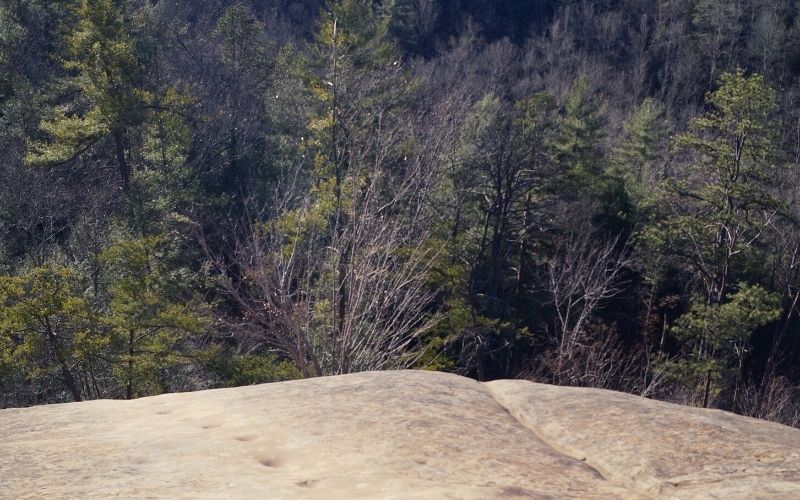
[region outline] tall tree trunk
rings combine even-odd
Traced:
[[[57,357],[62,373],[63,380],[68,389],[72,394],[74,401],[78,402],[82,401],[81,394],[77,382],[67,364],[61,353],[57,353]]]
[[[126,399],[133,399],[133,375],[134,353],[134,341],[135,341],[133,328],[129,332],[128,358],[127,367],[127,376]]]
[[[47,330],[47,339],[53,351],[62,372],[62,379],[67,388],[76,402],[82,401],[81,393],[77,382],[69,367],[57,337],[50,324],[49,319],[45,319],[45,323]]]
[[[115,153],[123,190],[127,192],[129,190],[130,176],[131,174],[130,167],[126,159],[125,152],[124,138],[122,130],[118,129],[113,131],[113,135],[115,144]]]
[[[705,382],[704,395],[702,407],[707,409],[709,401],[710,389],[712,370],[708,368],[706,375]]]

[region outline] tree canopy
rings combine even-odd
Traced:
[[[409,367],[452,371],[482,380],[520,377],[551,383],[609,388],[689,404],[712,406],[796,425],[800,420],[798,173],[800,70],[800,10],[790,1],[616,0],[610,2],[413,0],[169,1],[119,0],[9,0],[0,5],[0,387],[0,407],[97,398],[130,398],[164,392],[371,370]]]

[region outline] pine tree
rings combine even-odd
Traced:
[[[12,66],[12,52],[16,46],[23,38],[25,34],[25,30],[17,21],[6,6],[0,4],[0,105],[7,98],[13,94],[14,80],[14,69]]]
[[[623,179],[626,191],[634,204],[641,209],[648,201],[652,202],[651,192],[657,180],[664,173],[657,171],[659,161],[664,159],[664,147],[667,142],[667,130],[664,105],[648,97],[632,114],[623,126],[623,136],[621,141],[614,147],[611,174],[619,176]]]
[[[705,379],[707,386],[704,390],[718,393],[725,384],[724,375],[732,373],[734,390],[732,405],[735,409],[745,354],[750,351],[750,336],[760,328],[780,318],[782,312],[779,295],[768,291],[757,285],[739,283],[727,302],[709,304],[703,296],[695,297],[689,310],[677,320],[671,331],[684,344],[688,351],[686,356],[672,365],[669,370],[681,383],[697,387]],[[704,398],[704,406],[708,406],[708,392]],[[734,367],[728,364],[734,360],[738,363]]]
[[[651,233],[657,240],[665,243],[697,273],[703,283],[709,302],[723,302],[732,276],[743,264],[743,260],[766,234],[772,221],[782,213],[782,204],[773,194],[783,165],[776,144],[772,115],[776,107],[775,91],[760,75],[747,76],[741,71],[722,75],[719,88],[707,96],[710,111],[693,120],[689,131],[675,137],[676,151],[685,155],[687,176],[668,180],[666,185],[669,201],[675,209],[675,214],[665,219]]]
[[[163,236],[151,236],[143,238],[121,240],[103,252],[102,258],[108,267],[111,280],[109,289],[110,301],[107,313],[102,318],[103,323],[110,328],[114,375],[124,388],[124,395],[128,399],[138,396],[161,393],[167,388],[170,371],[191,360],[190,338],[202,332],[205,320],[202,308],[193,296],[192,273],[175,265],[175,245]]]
[[[605,165],[604,159],[599,150],[599,144],[604,132],[604,109],[591,93],[588,80],[585,76],[577,79],[566,96],[563,105],[563,111],[558,123],[558,132],[550,143],[555,159],[561,167],[566,179],[577,189],[592,191],[596,186],[596,179],[602,175]]]
[[[131,168],[128,156],[128,135],[131,129],[144,122],[148,105],[153,102],[153,95],[147,88],[145,81],[147,62],[140,43],[132,36],[131,19],[126,0],[78,0],[74,7],[75,23],[66,36],[66,55],[62,63],[70,75],[63,80],[64,93],[75,95],[66,104],[58,105],[51,110],[50,116],[42,121],[41,129],[47,139],[31,141],[26,161],[33,165],[56,165],[71,162],[106,138],[112,142],[115,161],[123,189],[128,190],[131,174]]]
[[[723,380],[725,374],[735,373],[733,402],[736,402],[744,356],[753,331],[779,318],[781,310],[778,297],[753,284],[734,282],[748,278],[757,249],[761,246],[784,211],[782,202],[773,194],[784,166],[776,144],[773,114],[776,108],[775,90],[759,75],[748,76],[741,70],[720,76],[719,88],[707,94],[708,111],[693,120],[689,130],[675,137],[676,152],[684,163],[684,175],[664,181],[664,198],[658,201],[671,211],[644,232],[644,240],[655,252],[673,258],[673,265],[688,269],[703,291],[692,298],[689,310],[677,319],[672,331],[686,350],[686,359],[674,364],[676,378],[690,386],[699,386],[705,378],[705,401],[729,381]],[[728,365],[738,359],[738,367],[731,371]]]
[[[90,395],[90,383],[88,379],[92,374],[93,356],[98,355],[108,340],[98,329],[97,317],[81,290],[81,281],[75,272],[64,266],[46,265],[16,276],[0,276],[0,363],[26,373],[26,378],[34,384],[56,372],[60,373],[61,382],[74,401],[79,401]]]

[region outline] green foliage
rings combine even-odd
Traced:
[[[189,91],[171,87],[165,90],[160,103],[162,107],[149,115],[145,123],[142,156],[148,163],[157,168],[165,174],[174,176],[170,171],[185,168],[185,163],[191,144],[191,130],[183,117],[194,101]]]
[[[714,353],[720,350],[729,350],[732,344],[746,342],[751,334],[761,327],[778,319],[781,314],[780,298],[776,293],[769,292],[760,286],[740,283],[735,293],[731,294],[729,301],[721,304],[709,303],[701,297],[696,297],[688,311],[676,321],[672,331],[677,338],[685,343],[697,346],[703,352]]]
[[[672,382],[693,392],[697,397],[704,392],[706,382],[708,382],[709,394],[709,399],[718,398],[726,387],[728,382],[726,378],[727,372],[724,361],[716,359],[687,358],[676,360],[660,359],[654,364],[662,369],[666,378]]]
[[[718,90],[707,94],[706,101],[712,107],[709,112],[693,120],[689,132],[678,135],[675,140],[676,148],[694,153],[694,171],[705,181],[697,191],[704,203],[716,209],[728,211],[775,205],[769,198],[765,188],[776,180],[776,169],[780,167],[776,154],[775,131],[771,117],[777,106],[775,90],[759,75],[746,76],[740,69],[733,73],[725,73],[720,77]]]
[[[130,201],[123,209],[124,221],[135,234],[147,236],[176,230],[185,217],[177,213],[177,206],[203,207],[213,205],[215,199],[203,193],[197,176],[187,163],[192,141],[190,128],[184,117],[194,100],[188,89],[167,88],[161,100],[162,109],[154,110],[142,126],[141,158],[143,167],[133,172],[128,197]]]
[[[651,196],[651,191],[658,173],[654,171],[662,155],[661,147],[666,141],[667,128],[666,124],[665,107],[659,102],[647,97],[624,124],[622,139],[615,147],[611,173],[620,176],[624,182],[626,190],[635,205],[641,208],[654,201]]]
[[[442,297],[442,319],[434,325],[424,338],[430,348],[417,364],[418,368],[444,369],[455,367],[458,362],[458,352],[455,345],[469,331],[475,321],[474,308],[468,301],[469,275],[470,270],[465,260],[475,249],[470,247],[476,243],[463,232],[459,237],[451,239],[437,238],[431,240],[431,245],[438,245],[443,249],[436,260],[429,278],[429,287],[439,290]]]
[[[31,141],[27,162],[36,165],[56,164],[71,160],[111,132],[120,133],[127,127],[138,125],[144,120],[144,105],[152,100],[152,95],[143,88],[141,79],[145,62],[137,53],[136,46],[125,19],[124,2],[117,0],[80,0],[75,7],[76,23],[66,37],[67,58],[63,62],[64,67],[76,75],[64,81],[66,91],[78,91],[80,97],[53,108],[52,115],[41,123],[41,128],[50,138],[44,141]]]
[[[170,265],[170,243],[159,235],[137,239],[122,241],[103,252],[101,258],[109,267],[112,278],[109,290],[109,310],[102,320],[110,329],[116,353],[114,368],[115,376],[124,382],[127,398],[162,392],[164,388],[163,378],[168,370],[188,361],[183,345],[192,337],[202,332],[207,321],[201,307],[192,296],[190,274],[185,269],[175,268]]]
[[[230,387],[283,381],[299,379],[301,375],[296,366],[289,361],[283,360],[272,354],[257,354],[233,355],[223,349],[216,349],[210,353],[208,364],[209,368],[219,379],[221,387]]]
[[[340,179],[350,167],[349,162],[359,156],[351,154],[351,150],[371,140],[375,124],[375,117],[406,99],[413,88],[413,81],[407,73],[399,67],[396,49],[388,34],[389,13],[383,8],[365,0],[338,0],[330,3],[326,12],[322,14],[312,57],[305,65],[306,92],[316,100],[316,105],[307,124],[309,138],[304,146],[306,157],[313,162],[319,176],[332,175]]]
[[[43,165],[63,163],[72,160],[87,149],[103,136],[109,132],[109,124],[98,107],[88,111],[83,116],[70,116],[71,110],[63,108],[54,110],[54,116],[41,123],[41,129],[52,138],[52,142],[31,142],[29,154],[26,159],[30,165]]]
[[[263,23],[259,22],[245,6],[240,4],[235,4],[228,7],[218,21],[214,32],[222,41],[222,55],[223,61],[235,70],[242,66],[253,66],[265,60],[266,53],[262,38],[264,27]]]
[[[76,71],[78,75],[76,82],[82,92],[111,126],[139,124],[143,118],[141,106],[148,98],[147,93],[139,86],[145,62],[137,51],[136,43],[130,33],[131,29],[126,18],[125,2],[120,0],[80,0],[76,9],[77,23],[68,35],[66,44],[69,56],[64,62],[66,69]]]
[[[587,189],[593,185],[593,181],[602,173],[604,162],[598,152],[599,143],[603,135],[604,113],[603,107],[592,94],[588,78],[584,76],[577,79],[564,99],[563,112],[558,123],[558,132],[550,144],[557,162],[562,166],[568,178],[580,188]]]
[[[554,194],[566,200],[594,203],[598,206],[598,212],[594,218],[594,223],[604,231],[619,232],[623,230],[631,208],[623,183],[608,170],[608,160],[601,147],[605,134],[605,106],[596,95],[587,76],[579,76],[563,99],[555,125],[554,131],[545,142],[548,151],[559,170],[551,181]]]
[[[442,7],[440,2],[436,1],[404,0],[394,0],[390,28],[393,35],[403,46],[413,51],[424,51],[427,45],[434,34],[433,32]]]
[[[552,116],[553,112],[556,111],[556,103],[554,97],[549,92],[537,92],[527,98],[521,100],[516,103],[515,107],[518,113],[516,125],[522,128],[522,136],[540,141],[545,144],[547,138],[551,136],[555,127],[554,120]]]
[[[641,241],[654,255],[648,267],[663,279],[671,269],[685,266],[702,285],[705,294],[695,296],[688,311],[677,319],[671,330],[683,351],[682,358],[670,364],[669,371],[673,379],[688,387],[701,387],[709,376],[710,395],[719,395],[732,378],[738,390],[742,367],[731,368],[733,358],[742,363],[752,334],[760,328],[778,319],[782,311],[779,296],[758,286],[741,283],[733,288],[732,282],[745,277],[761,244],[769,235],[774,218],[783,209],[773,190],[782,166],[776,147],[772,118],[776,104],[775,92],[760,75],[747,76],[741,71],[721,75],[718,89],[705,96],[710,110],[692,120],[690,130],[675,137],[676,152],[682,155],[685,165],[680,178],[667,180],[657,201],[661,207],[669,206],[672,210],[643,231]]]
[[[489,176],[491,167],[497,159],[497,142],[505,130],[508,124],[504,108],[499,98],[490,92],[477,102],[473,110],[465,119],[461,135],[462,143],[461,157],[464,158],[465,168],[467,172],[483,171]],[[486,181],[491,184],[491,179]]]
[[[760,286],[739,282],[736,292],[731,295],[729,301],[721,304],[708,302],[702,297],[696,296],[687,312],[677,320],[671,331],[675,336],[688,350],[684,357],[668,364],[668,373],[672,379],[690,387],[698,387],[710,376],[711,395],[718,395],[725,385],[725,378],[730,375],[729,362],[737,357],[741,358],[748,348],[751,336],[760,328],[779,319],[782,313],[779,295],[768,291]]]
[[[0,5],[0,103],[13,94],[15,78],[11,55],[25,37],[27,31],[16,20],[7,7]]]
[[[772,190],[779,178],[779,170],[783,167],[778,156],[770,118],[775,108],[775,91],[759,75],[747,76],[738,71],[721,76],[719,89],[706,95],[711,110],[692,121],[690,130],[675,137],[676,150],[685,155],[686,167],[684,176],[666,181],[663,204],[672,206],[672,214],[648,229],[649,241],[662,245],[661,250],[689,264],[702,281],[709,299],[720,303],[725,296],[732,277],[742,269],[748,256],[766,235],[772,220],[782,209],[782,204]]]
[[[380,6],[369,0],[333,0],[329,3],[328,10],[323,16],[317,36],[317,43],[322,50],[328,53],[334,48],[340,54],[348,54],[356,66],[385,64],[393,54],[394,49],[388,37],[391,15],[386,6]]]
[[[80,278],[71,269],[61,266],[48,265],[38,267],[18,276],[0,276],[0,364],[23,373],[31,381],[59,373],[65,388],[79,401],[82,393],[74,371],[76,366],[91,362],[90,358],[104,348],[108,340],[98,329],[98,320],[83,292]]]

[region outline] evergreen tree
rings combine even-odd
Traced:
[[[135,40],[132,34],[132,19],[125,0],[78,0],[74,6],[75,23],[66,36],[66,54],[63,65],[70,75],[63,80],[64,93],[75,96],[65,103],[53,107],[50,114],[40,125],[46,139],[31,141],[26,162],[35,165],[55,165],[71,162],[106,138],[111,140],[116,164],[123,189],[128,190],[131,172],[128,149],[130,131],[144,121],[147,109],[154,99],[153,93],[146,87],[147,57],[143,50],[143,41]]]
[[[24,373],[30,382],[36,385],[57,372],[64,388],[75,402],[91,395],[92,363],[98,361],[92,357],[98,355],[108,340],[99,330],[96,314],[82,292],[81,281],[75,272],[64,266],[46,265],[16,276],[0,276],[0,357],[2,364]]]
[[[604,134],[603,127],[604,121],[603,108],[592,94],[588,78],[584,76],[577,79],[565,97],[561,116],[558,123],[558,132],[550,144],[555,158],[563,170],[564,178],[579,190],[591,191],[596,188],[596,180],[603,172],[605,165],[603,155],[599,152],[600,141]]]
[[[13,66],[12,52],[24,37],[25,31],[23,27],[18,23],[8,8],[4,5],[0,5],[0,104],[13,94],[15,76],[15,72]]]
[[[764,236],[774,218],[780,216],[782,204],[771,191],[779,179],[779,171],[783,166],[776,146],[772,116],[776,106],[774,89],[759,75],[746,76],[741,70],[721,76],[719,89],[708,94],[709,111],[693,120],[690,131],[676,136],[675,143],[678,151],[687,153],[686,176],[668,180],[669,201],[677,213],[659,223],[650,234],[690,265],[702,282],[709,302],[722,302],[726,295],[731,277],[742,269],[742,261]]]
[[[726,384],[725,375],[733,372],[734,382],[734,392],[731,405],[735,408],[740,384],[743,359],[750,348],[750,336],[760,328],[778,319],[781,313],[779,296],[759,286],[739,283],[729,302],[709,304],[702,296],[696,297],[688,311],[678,319],[672,330],[675,336],[683,342],[688,351],[686,356],[671,366],[670,371],[682,383],[697,386],[705,381],[706,385],[703,406],[707,406],[709,395],[717,395]],[[733,361],[738,362],[733,367],[728,364]]]
[[[205,320],[202,308],[193,296],[192,272],[174,265],[175,249],[165,237],[151,236],[143,238],[121,241],[104,251],[102,258],[109,267],[111,282],[109,289],[110,300],[107,312],[101,320],[110,328],[114,375],[124,388],[124,396],[128,399],[162,392],[170,387],[171,369],[191,363],[191,337],[203,332]]]
[[[635,206],[640,209],[653,202],[651,192],[657,181],[663,175],[663,171],[657,171],[665,159],[663,149],[667,142],[667,130],[664,106],[657,101],[648,98],[635,110],[623,126],[623,135],[621,141],[614,147],[611,174],[620,176],[624,181],[626,192]]]

